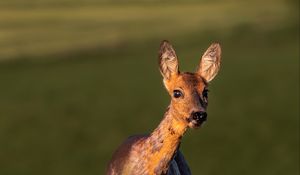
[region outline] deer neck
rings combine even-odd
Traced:
[[[167,170],[170,162],[173,158],[180,144],[181,139],[187,128],[187,125],[181,120],[179,120],[180,115],[176,111],[169,107],[166,112],[163,119],[160,123],[158,127],[151,133],[148,139],[148,143],[147,147],[150,152],[149,162],[149,167],[150,171],[152,171],[156,174],[164,174]]]

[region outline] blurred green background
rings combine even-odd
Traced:
[[[227,1],[215,0],[194,1],[146,0],[139,1],[71,0],[1,0],[0,6],[0,175],[33,175],[37,174],[54,175],[81,175],[104,174],[105,167],[113,152],[122,141],[130,135],[151,132],[159,123],[169,102],[169,98],[162,84],[157,62],[158,47],[162,39],[169,39],[174,46],[179,58],[181,71],[194,71],[202,54],[211,43],[216,41],[221,43],[223,51],[221,72],[210,85],[210,104],[208,109],[209,119],[205,126],[198,130],[189,130],[183,139],[181,147],[194,175],[238,175],[243,174],[248,175],[294,175],[299,174],[299,1],[287,0],[246,1],[232,0]]]

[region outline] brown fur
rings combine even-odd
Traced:
[[[159,125],[151,134],[143,136],[136,136],[128,138],[119,148],[114,154],[112,159],[108,167],[107,175],[159,175],[164,174],[173,175],[177,174],[184,175],[189,175],[191,174],[188,166],[183,156],[178,150],[182,137],[188,128],[194,128],[199,127],[191,119],[191,113],[198,111],[205,111],[207,106],[207,99],[204,99],[203,92],[208,87],[208,82],[215,76],[219,69],[220,61],[220,48],[218,44],[213,44],[204,55],[205,58],[208,62],[202,60],[200,64],[200,68],[204,66],[209,69],[202,71],[198,69],[196,73],[180,73],[178,69],[178,62],[176,54],[172,46],[166,41],[162,42],[159,54],[159,60],[160,70],[164,78],[164,84],[168,92],[172,98],[169,106],[162,120]],[[184,96],[177,98],[173,97],[174,90],[180,90]],[[211,55],[212,57],[206,56]]]

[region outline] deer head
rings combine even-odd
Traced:
[[[185,72],[180,73],[179,69],[178,60],[175,51],[172,46],[168,41],[163,41],[160,46],[159,57],[159,65],[160,71],[163,77],[163,81],[166,88],[171,98],[170,110],[175,118],[186,125],[191,128],[196,128],[200,126],[207,118],[206,109],[208,105],[208,83],[216,76],[218,72],[220,67],[221,55],[221,49],[219,44],[215,43],[210,46],[203,55],[198,66],[195,73]]]

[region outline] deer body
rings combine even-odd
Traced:
[[[218,72],[220,65],[220,56],[221,52],[219,44],[212,44],[204,54],[196,73],[180,73],[178,67],[178,59],[172,46],[167,41],[163,41],[160,47],[159,59],[160,69],[164,79],[164,84],[172,99],[163,119],[155,130],[150,135],[136,136],[129,137],[117,150],[114,154],[111,161],[108,166],[107,175],[191,175],[189,167],[179,149],[180,142],[182,137],[188,128],[198,128],[207,118],[206,109],[208,103],[207,92],[208,83]]]

